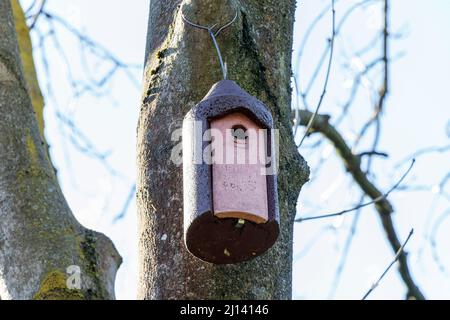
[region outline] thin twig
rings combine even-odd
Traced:
[[[133,185],[130,190],[123,206],[122,210],[114,217],[113,222],[114,223],[115,223],[125,217],[132,202],[136,193],[136,184],[133,184]]]
[[[399,258],[402,254],[406,245],[410,239],[413,234],[414,230],[412,228],[408,236],[402,246],[400,247],[395,256],[394,259],[384,271],[378,279],[371,287],[363,297],[362,300],[364,300],[377,288],[381,281],[391,268],[398,260]]]
[[[395,164],[395,167],[401,166],[403,164],[408,161],[412,158],[416,158],[432,153],[443,153],[450,152],[450,144],[446,144],[448,145],[438,146],[433,146],[424,148],[417,151],[403,159]]]
[[[357,210],[357,211],[353,217],[353,220],[351,224],[351,227],[346,240],[344,246],[338,267],[337,267],[332,285],[328,296],[329,300],[333,298],[338,288],[349,254],[351,245],[355,236],[357,227],[361,214],[361,210]],[[360,199],[359,203],[361,204],[364,200],[365,194],[363,194]]]
[[[409,167],[396,184],[389,189],[386,193],[376,198],[371,201],[361,204],[358,205],[350,209],[343,210],[335,213],[327,214],[320,215],[316,216],[300,218],[296,219],[295,222],[301,222],[310,220],[314,220],[333,217],[340,216],[346,213],[348,213],[376,203],[387,198],[393,191],[399,187],[399,186],[410,172],[415,162],[415,159],[413,159]]]
[[[336,22],[335,0],[331,0],[332,2],[332,34],[330,40],[330,52],[328,65],[324,85],[323,90],[316,108],[314,113],[309,122],[305,130],[305,132],[297,147],[300,148],[300,147],[307,136],[316,116],[318,113],[324,98],[326,94],[328,84],[330,76],[333,57],[334,48],[334,44],[336,29],[336,25],[335,20]]]
[[[436,239],[439,233],[439,230],[442,225],[447,218],[450,217],[450,209],[447,209],[446,211],[437,218],[430,233],[431,235],[430,239],[430,243],[432,251],[432,254],[433,258],[439,269],[442,273],[447,273],[447,270],[444,263],[441,260],[438,251],[438,247],[437,243],[438,243]]]
[[[386,158],[390,156],[385,152],[375,151],[375,150],[373,151],[368,151],[362,152],[356,155],[361,158],[365,156],[375,156],[384,157]]]
[[[25,15],[27,19],[29,17],[29,13],[33,10],[36,5],[38,1],[39,0],[34,0],[29,7],[25,10]]]
[[[33,19],[30,25],[29,30],[32,30],[36,24],[37,22],[37,21],[43,12],[44,8],[46,4],[46,0],[42,0],[38,11],[37,12],[37,13],[32,16]]]

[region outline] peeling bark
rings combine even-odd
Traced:
[[[308,178],[309,169],[294,145],[289,118],[291,94],[290,84],[292,39],[295,5],[294,0],[231,0],[227,1],[209,0],[170,0],[166,1],[151,1],[141,110],[138,127],[138,168],[137,195],[139,219],[140,278],[138,297],[145,299],[291,299],[293,221],[299,190]],[[276,128],[280,129],[280,169],[278,179],[281,220],[281,233],[276,245],[265,254],[251,261],[234,265],[220,266],[202,262],[188,253],[183,244],[182,193],[182,168],[170,161],[172,149],[181,141],[171,141],[172,132],[180,127],[184,116],[207,92],[212,85],[222,78],[216,54],[207,32],[184,25],[180,13],[181,7],[188,18],[203,25],[224,24],[238,11],[238,20],[231,26],[222,32],[218,39],[224,59],[227,63],[229,78],[266,104],[273,114]]]
[[[21,64],[10,0],[0,0],[0,185],[0,295],[2,299],[91,299],[114,298],[114,281],[121,259],[111,241],[102,234],[86,229],[78,223],[72,214],[59,187],[54,171],[47,155],[45,144],[40,133]],[[81,270],[81,290],[74,290],[67,287],[67,268],[72,265],[78,265]]]

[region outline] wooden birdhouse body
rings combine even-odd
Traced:
[[[267,184],[265,172],[265,165],[261,160],[261,155],[265,155],[267,142],[264,136],[259,134],[259,129],[263,129],[243,113],[234,112],[220,118],[212,120],[210,124],[212,130],[217,130],[212,143],[213,154],[212,159],[212,182],[214,215],[221,218],[240,218],[259,223],[264,223],[268,221]]]
[[[183,123],[183,178],[184,200],[184,229],[186,246],[191,253],[203,260],[214,263],[236,263],[250,259],[263,253],[273,245],[279,235],[279,219],[276,175],[266,169],[272,164],[266,162],[267,156],[274,161],[273,124],[271,113],[261,102],[241,89],[237,84],[229,80],[224,80],[215,84],[201,102],[188,112]]]

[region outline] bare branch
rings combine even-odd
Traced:
[[[432,254],[433,258],[437,265],[439,269],[442,273],[447,273],[447,270],[444,264],[441,260],[438,251],[438,246],[436,238],[437,238],[439,231],[440,228],[444,222],[449,216],[450,218],[450,209],[448,209],[438,217],[435,222],[432,229],[430,241],[431,246],[432,250]]]
[[[130,190],[126,200],[122,209],[119,214],[118,213],[114,219],[113,218],[113,223],[115,223],[125,217],[131,203],[136,193],[136,184],[133,184],[133,185]]]
[[[394,252],[397,252],[401,246],[392,219],[391,215],[393,208],[391,204],[376,186],[368,179],[367,174],[361,168],[360,159],[352,151],[342,136],[329,122],[330,117],[326,115],[317,115],[312,124],[311,128],[312,132],[319,132],[327,138],[334,146],[337,152],[341,158],[346,169],[352,176],[357,184],[362,190],[367,195],[375,202],[375,207],[378,213],[388,240]],[[404,282],[408,289],[408,294],[417,299],[426,299],[412,278],[409,268],[406,255],[402,253],[399,258],[400,264],[400,274]],[[301,120],[300,125],[305,126],[308,124],[312,116],[311,112],[305,110],[301,110]],[[402,178],[397,184],[394,189],[401,183],[404,178]]]
[[[433,153],[441,153],[450,152],[450,144],[442,146],[433,146],[424,148],[417,151],[406,157],[402,160],[398,162],[395,166],[396,167],[400,166],[406,162],[413,158],[418,158],[418,157]]]
[[[29,29],[32,30],[36,24],[43,11],[46,4],[46,0],[42,0],[40,4],[39,8],[36,14],[35,14],[31,17],[32,21],[30,24]]]
[[[298,146],[299,149],[304,140],[307,136],[316,115],[317,115],[323,101],[323,99],[326,94],[328,84],[329,80],[332,63],[333,57],[336,28],[335,23],[336,12],[335,9],[335,0],[331,0],[332,2],[332,34],[330,40],[330,49],[329,60],[325,80],[323,90],[313,116],[310,120],[305,130],[305,132]]]
[[[386,193],[378,197],[371,201],[364,203],[358,205],[352,208],[344,210],[334,213],[320,215],[316,216],[300,218],[296,219],[295,222],[301,222],[310,220],[314,220],[333,217],[340,216],[346,213],[352,212],[358,210],[362,208],[386,199],[394,190],[396,190],[410,172],[415,162],[414,158],[409,167],[396,184],[389,189]]]
[[[337,267],[334,278],[329,295],[329,299],[333,298],[335,293],[337,289],[347,260],[354,237],[356,233],[356,229],[360,218],[361,210],[359,209],[354,216],[352,222],[351,227],[346,240],[344,246],[338,267]],[[362,195],[359,202],[360,204],[363,202],[365,195]]]
[[[399,260],[400,256],[404,255],[404,249],[413,234],[414,230],[412,228],[408,236],[405,241],[402,245],[398,250],[394,258],[394,259],[384,271],[378,279],[363,297],[362,300],[366,300],[367,297],[377,288],[381,281],[395,263]]]

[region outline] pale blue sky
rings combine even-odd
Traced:
[[[387,190],[395,180],[392,175],[399,176],[400,172],[394,172],[393,164],[417,149],[431,145],[445,145],[449,143],[445,129],[450,117],[450,101],[447,94],[450,81],[450,41],[448,33],[450,29],[450,1],[414,1],[391,1],[392,8],[391,17],[392,30],[405,30],[405,38],[393,42],[392,47],[393,56],[402,51],[405,55],[393,63],[391,75],[391,93],[384,113],[383,130],[380,150],[389,152],[390,160],[376,160],[377,183]],[[408,246],[413,274],[429,298],[450,298],[450,282],[448,276],[439,272],[432,258],[429,243],[424,237],[433,197],[432,192],[414,193],[394,193],[391,198],[396,209],[395,222],[401,238],[405,239],[410,229],[415,228],[415,234]],[[355,239],[335,298],[360,298],[370,286],[374,276],[379,275],[392,258],[393,254],[388,246],[374,209],[370,207],[363,210]],[[294,298],[327,298],[338,261],[337,253],[342,249],[351,219],[348,215],[343,222],[336,218],[339,229],[328,231],[306,255],[294,262]],[[310,203],[321,203],[319,212],[333,212],[347,207],[359,199],[359,190],[348,188],[351,178],[344,176],[341,163],[333,158],[325,167],[317,182],[305,186],[298,203],[301,209],[303,198]],[[449,171],[449,158],[447,154],[420,158],[407,182],[435,184]],[[329,92],[321,112],[335,114],[339,103],[348,92],[343,85],[346,76],[338,70],[340,65],[347,62],[339,54],[343,47],[338,38],[336,42],[337,56],[332,73]],[[347,33],[352,36],[352,44],[370,39],[371,29],[366,25],[372,14],[371,9],[359,11],[346,27]],[[370,298],[400,299],[404,296],[405,290],[394,268]],[[299,252],[318,231],[326,225],[325,221],[316,221],[297,226],[295,236],[295,251]],[[298,11],[296,29],[298,35],[318,12],[317,6],[323,8],[328,1],[305,1]],[[358,123],[369,116],[371,111],[368,107],[367,98],[360,97],[355,105],[356,111],[352,116],[352,123]],[[448,222],[442,228],[439,236],[441,257],[448,265],[450,260],[445,251],[449,249]],[[329,17],[317,33],[317,40],[312,41],[309,46],[322,49],[329,31]],[[316,61],[318,55],[313,53],[304,58],[303,74],[310,75],[312,71],[308,61]],[[449,206],[447,201],[439,200],[433,213],[438,215]],[[349,126],[343,126],[343,134],[350,137],[356,132]],[[321,197],[327,189],[332,194],[324,201]],[[305,215],[316,213],[305,206]],[[337,17],[343,13],[337,5]],[[309,160],[310,166],[314,166],[314,158]],[[341,1],[354,4],[356,1]],[[422,247],[422,255],[417,254]]]
[[[46,135],[52,147],[51,152],[65,194],[77,218],[86,226],[103,232],[113,239],[124,260],[117,279],[116,292],[118,298],[131,299],[136,297],[137,265],[137,251],[136,208],[133,202],[124,218],[113,224],[114,217],[120,212],[135,178],[135,136],[140,97],[140,84],[136,85],[121,71],[104,90],[109,92],[109,98],[98,98],[87,95],[75,100],[67,84],[65,68],[55,50],[50,48],[47,52],[52,83],[58,104],[47,96],[46,121]],[[406,36],[392,45],[393,53],[405,52],[403,56],[392,64],[391,91],[384,115],[381,150],[389,153],[389,160],[375,160],[376,183],[386,191],[402,173],[405,167],[395,170],[394,164],[412,152],[422,147],[448,144],[450,140],[445,131],[450,115],[448,92],[450,81],[450,0],[392,0],[392,29],[405,31]],[[141,64],[143,60],[149,1],[52,1],[48,2],[48,10],[61,15],[112,52],[122,61]],[[351,220],[350,215],[341,220],[306,222],[295,227],[293,295],[296,299],[327,298],[339,257]],[[413,226],[416,232],[408,246],[413,274],[429,298],[450,298],[450,277],[440,272],[432,257],[431,247],[425,236],[433,222],[450,204],[444,200],[436,200],[434,211],[430,210],[436,195],[430,192],[396,192],[391,197],[396,209],[395,223],[403,240]],[[359,299],[393,257],[373,207],[362,211],[359,227],[335,298]],[[313,183],[305,185],[300,196],[298,208],[302,215],[331,212],[352,206],[359,197],[359,189],[350,187],[352,179],[345,175],[339,160],[333,156],[328,146],[320,155],[329,158],[321,173]],[[352,36],[350,41],[343,43],[338,40],[329,91],[321,112],[335,114],[348,91],[345,85],[347,77],[340,67],[353,58],[342,54],[366,39],[372,30],[367,22],[376,23],[376,9],[359,10],[345,28],[345,34]],[[70,116],[101,152],[112,151],[107,162],[120,173],[113,178],[100,162],[77,151],[70,142],[70,131],[59,123],[56,116],[57,110]],[[409,183],[435,185],[449,170],[449,154],[420,158],[408,179]],[[329,18],[325,17],[311,41],[302,62],[300,80],[309,76],[329,33]],[[294,49],[298,44],[306,26],[329,0],[307,0],[300,3],[296,17]],[[372,298],[402,299],[406,290],[394,268],[373,294]],[[371,109],[363,92],[358,99],[350,121],[342,126],[343,134],[351,138],[358,126],[370,113]],[[82,76],[78,44],[68,33],[60,32],[59,37],[73,69]],[[450,256],[445,254],[450,248],[449,221],[446,221],[438,235],[440,256],[450,269]],[[36,56],[41,85],[45,86],[46,80],[39,50]],[[303,255],[305,247],[324,227],[328,228],[311,249]],[[336,7],[338,19],[346,5],[357,1],[341,0]],[[318,156],[305,151],[304,155],[312,168],[317,162]],[[309,101],[312,106],[317,102],[321,84],[320,80]],[[133,69],[135,79],[140,83],[141,69]],[[93,70],[104,70],[105,66],[93,65]]]

